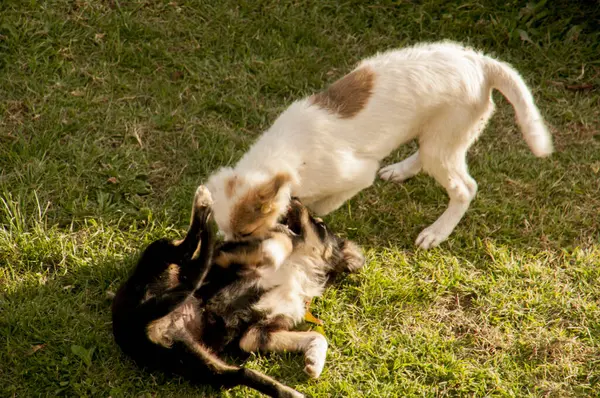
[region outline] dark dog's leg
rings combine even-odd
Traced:
[[[338,261],[333,261],[334,265],[334,271],[338,273],[349,273],[356,272],[364,266],[365,262],[365,258],[363,253],[361,249],[358,245],[353,242],[345,239],[341,245],[341,256],[336,260]]]
[[[180,287],[193,290],[202,283],[211,266],[214,247],[214,240],[215,236],[214,225],[210,220],[212,200],[211,195],[207,188],[201,185],[196,189],[192,211],[190,226],[184,240],[177,246],[183,256],[180,264],[179,279]]]
[[[200,242],[200,234],[207,224],[211,213],[212,198],[210,193],[207,188],[201,185],[197,189],[196,191],[192,208],[190,224],[187,234],[183,240],[172,242],[178,249],[180,254],[187,255],[186,258],[191,258],[193,253],[195,253]]]
[[[176,248],[188,254],[181,260],[177,254],[174,260],[180,260],[180,270],[178,276],[179,281],[178,285],[166,291],[161,295],[150,298],[138,307],[136,314],[142,322],[147,323],[165,316],[175,308],[201,284],[210,269],[214,248],[214,241],[215,233],[213,223],[209,223],[211,199],[209,191],[201,185],[196,192],[192,214],[192,221],[188,233],[183,241]],[[192,249],[197,255],[190,255]],[[168,260],[162,262],[168,265]]]
[[[240,341],[240,347],[243,351],[250,352],[260,351],[289,352],[300,352],[304,354],[305,360],[305,366],[304,370],[311,378],[318,378],[322,372],[325,362],[328,344],[324,336],[316,332],[310,331],[288,331],[290,323],[284,318],[280,317],[276,317],[260,325],[250,328]]]
[[[286,231],[272,231],[266,239],[260,240],[252,240],[237,242],[233,241],[229,241],[222,244],[214,258],[214,263],[223,268],[227,268],[233,264],[241,264],[248,268],[265,267],[272,266],[275,268],[279,268],[292,252],[293,248],[292,237]]]
[[[246,277],[253,274],[257,277],[264,268],[278,269],[291,253],[293,249],[292,239],[287,232],[272,231],[269,237],[263,240],[253,239],[242,241],[228,241],[219,246],[214,255],[212,265],[216,274],[211,274],[210,282],[197,288],[194,294],[196,298],[206,302],[211,299],[222,286],[228,284],[241,277]]]
[[[183,261],[191,259],[194,254],[199,254],[199,247],[201,239],[201,234],[208,223],[211,211],[212,200],[209,191],[201,185],[196,192],[192,209],[192,214],[190,226],[184,239],[177,241],[170,241],[166,239],[161,239],[150,244],[143,253],[129,283],[145,288],[147,284],[151,282],[164,272],[168,268],[170,264],[175,264],[181,266]],[[211,237],[211,243],[214,238]]]
[[[231,388],[240,385],[244,385],[257,390],[264,394],[274,397],[289,398],[300,398],[304,396],[296,391],[259,372],[252,370],[229,365],[212,353],[205,347],[194,340],[190,334],[184,334],[178,343],[183,344],[187,355],[179,356],[181,373],[191,380],[200,383],[209,383],[217,387]],[[208,371],[203,373],[202,369]]]

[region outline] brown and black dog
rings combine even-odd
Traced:
[[[157,240],[147,247],[130,277],[117,291],[112,308],[114,337],[121,349],[142,367],[174,373],[196,383],[228,388],[243,384],[273,397],[302,397],[300,393],[259,372],[242,367],[230,365],[219,358],[220,354],[260,351],[301,351],[305,357],[305,372],[316,379],[324,367],[327,343],[323,336],[315,332],[292,330],[303,320],[306,301],[321,294],[328,280],[337,274],[356,271],[364,264],[364,258],[358,246],[331,233],[321,220],[312,217],[299,201],[293,200],[285,220],[264,238],[216,244],[214,224],[211,219],[212,199],[207,189],[201,185],[195,195],[190,228],[182,241]]]

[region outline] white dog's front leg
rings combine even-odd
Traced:
[[[377,171],[379,167],[379,162],[372,159],[366,159],[358,157],[354,153],[346,155],[343,164],[336,165],[343,170],[342,175],[337,180],[331,181],[322,181],[323,186],[333,185],[338,191],[328,196],[325,196],[311,203],[305,202],[306,206],[320,216],[327,215],[340,207],[348,200],[364,189],[372,185],[376,177]],[[299,198],[304,201],[304,198]]]
[[[332,212],[340,207],[345,202],[362,190],[362,187],[354,190],[344,192],[326,197],[316,202],[307,206],[315,213],[320,216],[324,216]]]

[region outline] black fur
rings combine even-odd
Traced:
[[[210,221],[210,206],[199,206],[196,200],[189,232],[180,244],[161,239],[148,246],[128,280],[120,287],[114,299],[112,308],[114,337],[121,349],[141,367],[178,374],[195,383],[228,388],[239,385],[245,385],[273,397],[300,397],[299,393],[256,371],[226,364],[218,356],[223,352],[240,354],[239,343],[241,338],[251,326],[261,329],[259,347],[268,343],[268,335],[274,331],[291,329],[295,323],[284,317],[277,316],[269,320],[251,307],[266,293],[251,282],[257,277],[253,270],[257,265],[239,262],[223,267],[216,264],[214,260],[224,253],[242,254],[241,258],[259,249],[261,241],[226,242],[215,248],[214,223]],[[338,250],[332,255],[329,272],[333,273],[347,271],[353,267],[349,264],[341,265],[343,254]],[[345,243],[341,240],[337,243],[342,248]],[[320,228],[315,221],[315,228]]]

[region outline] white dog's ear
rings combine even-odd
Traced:
[[[257,190],[257,197],[262,206],[261,211],[264,213],[269,213],[271,209],[268,208],[271,203],[275,201],[281,189],[291,183],[292,177],[287,173],[278,173],[272,178],[266,182],[261,185]]]

